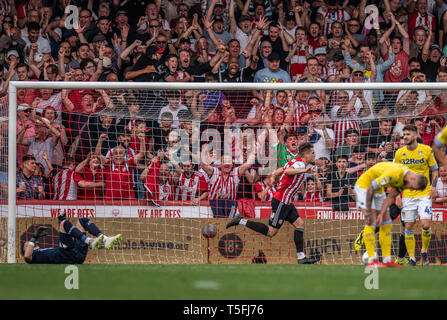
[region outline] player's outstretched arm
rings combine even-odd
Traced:
[[[435,142],[432,147],[433,152],[437,161],[442,164],[443,168],[447,168],[447,157],[445,153],[444,149],[441,143],[435,141]]]

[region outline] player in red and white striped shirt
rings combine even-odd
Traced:
[[[299,264],[312,264],[319,261],[319,257],[306,257],[304,251],[304,220],[300,218],[297,210],[291,201],[300,188],[308,173],[317,174],[312,165],[315,161],[315,153],[312,143],[303,143],[298,150],[301,156],[290,161],[282,168],[276,170],[269,180],[272,185],[280,174],[281,175],[278,188],[273,197],[272,204],[272,213],[269,220],[269,226],[262,223],[243,219],[240,214],[227,224],[227,228],[238,225],[243,225],[257,232],[267,236],[272,237],[276,235],[284,222],[287,221],[295,227],[294,240],[296,246],[298,261]]]

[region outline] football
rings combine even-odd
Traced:
[[[215,237],[217,233],[217,229],[215,225],[211,224],[208,224],[204,226],[202,230],[202,235],[206,238],[213,238]]]
[[[367,251],[365,251],[362,257],[362,261],[365,265],[368,264],[368,259],[369,259]],[[377,257],[377,253],[375,253],[375,257]]]

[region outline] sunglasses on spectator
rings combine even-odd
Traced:
[[[14,21],[12,20],[6,19],[8,20],[4,20],[4,23],[11,23]]]
[[[168,42],[166,41],[156,41],[155,44],[165,44]]]
[[[151,25],[148,27],[153,28],[159,28],[159,25]]]
[[[352,75],[358,77],[363,77],[363,73],[357,72]]]

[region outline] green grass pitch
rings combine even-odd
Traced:
[[[365,289],[365,280],[371,274],[366,274],[364,266],[288,265],[79,265],[79,290],[67,290],[64,284],[69,274],[65,273],[66,265],[28,265],[22,264],[10,265],[2,264],[0,268],[0,299],[117,299],[121,300],[134,299],[183,300],[227,300],[250,299],[260,300],[347,299],[447,299],[447,267],[439,266],[378,269],[378,289]]]

